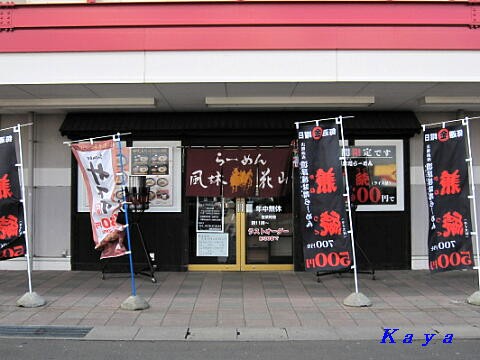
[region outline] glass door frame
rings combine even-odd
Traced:
[[[235,202],[236,216],[235,224],[236,228],[235,242],[236,248],[236,264],[188,264],[188,271],[294,271],[294,264],[246,264],[246,245],[247,241],[246,230],[246,198],[236,198]]]

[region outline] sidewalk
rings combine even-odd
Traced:
[[[137,294],[148,301],[150,308],[142,311],[128,311],[120,309],[120,305],[130,294],[130,279],[127,274],[110,274],[102,281],[100,272],[48,271],[33,271],[34,290],[48,302],[45,306],[31,309],[17,307],[14,302],[27,291],[26,275],[24,271],[0,271],[0,336],[10,336],[28,330],[35,330],[37,334],[56,337],[107,340],[335,340],[381,340],[385,328],[400,328],[395,337],[399,342],[407,332],[420,340],[424,338],[424,333],[436,333],[442,340],[445,333],[453,333],[456,339],[480,338],[480,307],[467,304],[465,299],[478,289],[476,271],[457,271],[432,275],[427,271],[377,271],[375,281],[368,275],[359,274],[359,290],[373,301],[373,306],[368,308],[345,307],[342,302],[354,289],[353,274],[323,276],[318,283],[314,274],[302,272],[253,272],[236,273],[156,272],[157,283],[152,283],[147,277],[136,276]],[[84,330],[81,336],[75,335],[79,330]]]

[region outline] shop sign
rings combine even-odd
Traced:
[[[225,149],[221,148],[209,149],[192,149],[187,149],[186,170],[186,196],[222,196],[227,198],[240,197],[278,197],[286,194],[289,184],[291,152],[291,148],[247,149]]]
[[[424,171],[429,212],[429,233],[428,237],[429,265],[430,270],[435,272],[469,268],[473,267],[473,254],[471,234],[471,215],[469,193],[469,179],[466,158],[466,132],[463,125],[456,125],[444,128],[438,127],[425,130],[424,135]]]

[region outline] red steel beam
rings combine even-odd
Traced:
[[[331,3],[319,2],[306,2],[226,3],[196,3],[116,4],[21,6],[12,7],[12,24],[15,29],[28,28],[83,27],[126,27],[149,26],[199,26],[222,25],[387,25],[470,25],[472,21],[472,9],[479,6],[466,3],[444,2],[397,3],[387,2],[357,2],[352,1]]]
[[[444,2],[351,2],[338,2],[192,3],[123,4],[9,6],[0,8],[1,15],[0,28],[8,31],[0,31],[0,52],[105,51],[218,50],[372,49],[480,50],[479,10],[480,6],[474,3]]]
[[[0,52],[54,52],[93,51],[149,51],[226,50],[329,50],[333,49],[358,50],[480,50],[480,31],[459,27],[451,28],[399,27],[347,27],[343,26],[325,27],[268,27],[222,27],[138,28],[96,29],[60,29],[30,30],[7,32],[1,35]]]

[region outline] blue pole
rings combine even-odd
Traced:
[[[127,202],[125,189],[122,189],[123,197],[123,207],[125,218],[125,222],[126,226],[125,230],[127,234],[127,241],[129,253],[129,258],[131,278],[131,292],[132,296],[136,296],[135,276],[134,275],[133,261],[131,243],[129,224],[128,213],[128,206]],[[117,134],[118,148],[119,152],[120,166],[121,177],[124,173],[123,159],[122,152],[120,134]]]

